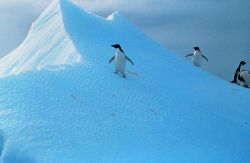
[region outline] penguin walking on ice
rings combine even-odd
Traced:
[[[126,65],[126,60],[127,60],[133,65],[134,65],[133,61],[129,58],[127,57],[119,44],[110,45],[112,46],[112,47],[116,49],[116,53],[109,61],[110,64],[114,59],[115,61],[115,72],[113,73],[119,74],[117,73],[121,73],[125,79],[126,77],[126,69],[125,71]]]
[[[241,61],[236,70],[234,74],[234,79],[230,82],[233,83],[237,83],[238,76],[241,71],[241,67],[247,63],[245,61]]]
[[[194,50],[196,50],[192,53],[185,56],[185,57],[189,57],[192,56],[193,57],[192,60],[193,64],[198,67],[200,67],[202,62],[202,58],[204,58],[208,63],[208,61],[207,57],[202,54],[199,48],[200,47],[194,47]]]
[[[241,61],[235,72],[233,81],[230,82],[233,83],[240,84],[247,88],[249,88],[250,84],[250,72],[247,70],[241,70],[241,67],[245,65],[246,63],[245,61]]]

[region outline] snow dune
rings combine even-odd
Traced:
[[[205,163],[216,162],[220,163],[237,162],[245,163],[250,162],[250,129],[249,90],[225,82],[201,70],[181,59],[146,36],[117,11],[106,19],[89,13],[67,0],[56,0],[49,6],[33,24],[27,37],[19,47],[0,61],[0,126],[0,158],[2,163],[112,163],[137,163],[196,162]],[[113,73],[114,65],[109,65],[108,61],[116,51],[109,45],[120,42],[126,54],[136,63],[134,67],[128,64],[128,78],[124,79],[120,76]]]

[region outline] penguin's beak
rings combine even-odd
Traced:
[[[111,45],[111,47],[115,48],[115,45]]]

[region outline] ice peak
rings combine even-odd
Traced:
[[[62,65],[73,64],[81,62],[81,56],[76,49],[72,41],[66,31],[64,26],[62,10],[60,5],[63,1],[63,3],[70,2],[67,0],[55,0],[47,7],[43,13],[39,16],[37,20],[33,22],[31,27],[29,33],[24,41],[14,50],[9,54],[0,60],[0,75],[1,77],[20,74],[27,71],[36,70],[43,68]]]
[[[107,20],[112,20],[110,21],[119,20],[117,19],[122,20],[126,20],[127,21],[125,17],[122,15],[120,11],[117,10],[111,14],[107,17]]]
[[[28,35],[20,46],[0,60],[0,77],[15,75],[28,71],[40,69],[53,66],[53,67],[61,65],[69,65],[83,62],[82,58],[93,57],[89,49],[92,45],[110,44],[124,38],[121,31],[125,30],[131,32],[139,36],[141,32],[134,30],[136,29],[119,11],[115,11],[106,19],[88,12],[83,9],[76,4],[69,0],[54,0],[38,18],[35,22],[33,22]],[[96,61],[98,57],[92,59]]]

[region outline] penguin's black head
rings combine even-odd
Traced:
[[[245,65],[247,63],[245,61],[241,61],[240,64],[241,65]]]
[[[200,51],[199,47],[194,47],[194,50],[196,50]]]
[[[120,48],[122,47],[118,44],[113,44],[115,45],[111,45],[112,47],[116,48]]]
[[[119,44],[110,45],[116,49],[118,49],[122,52],[124,53],[124,52]]]

